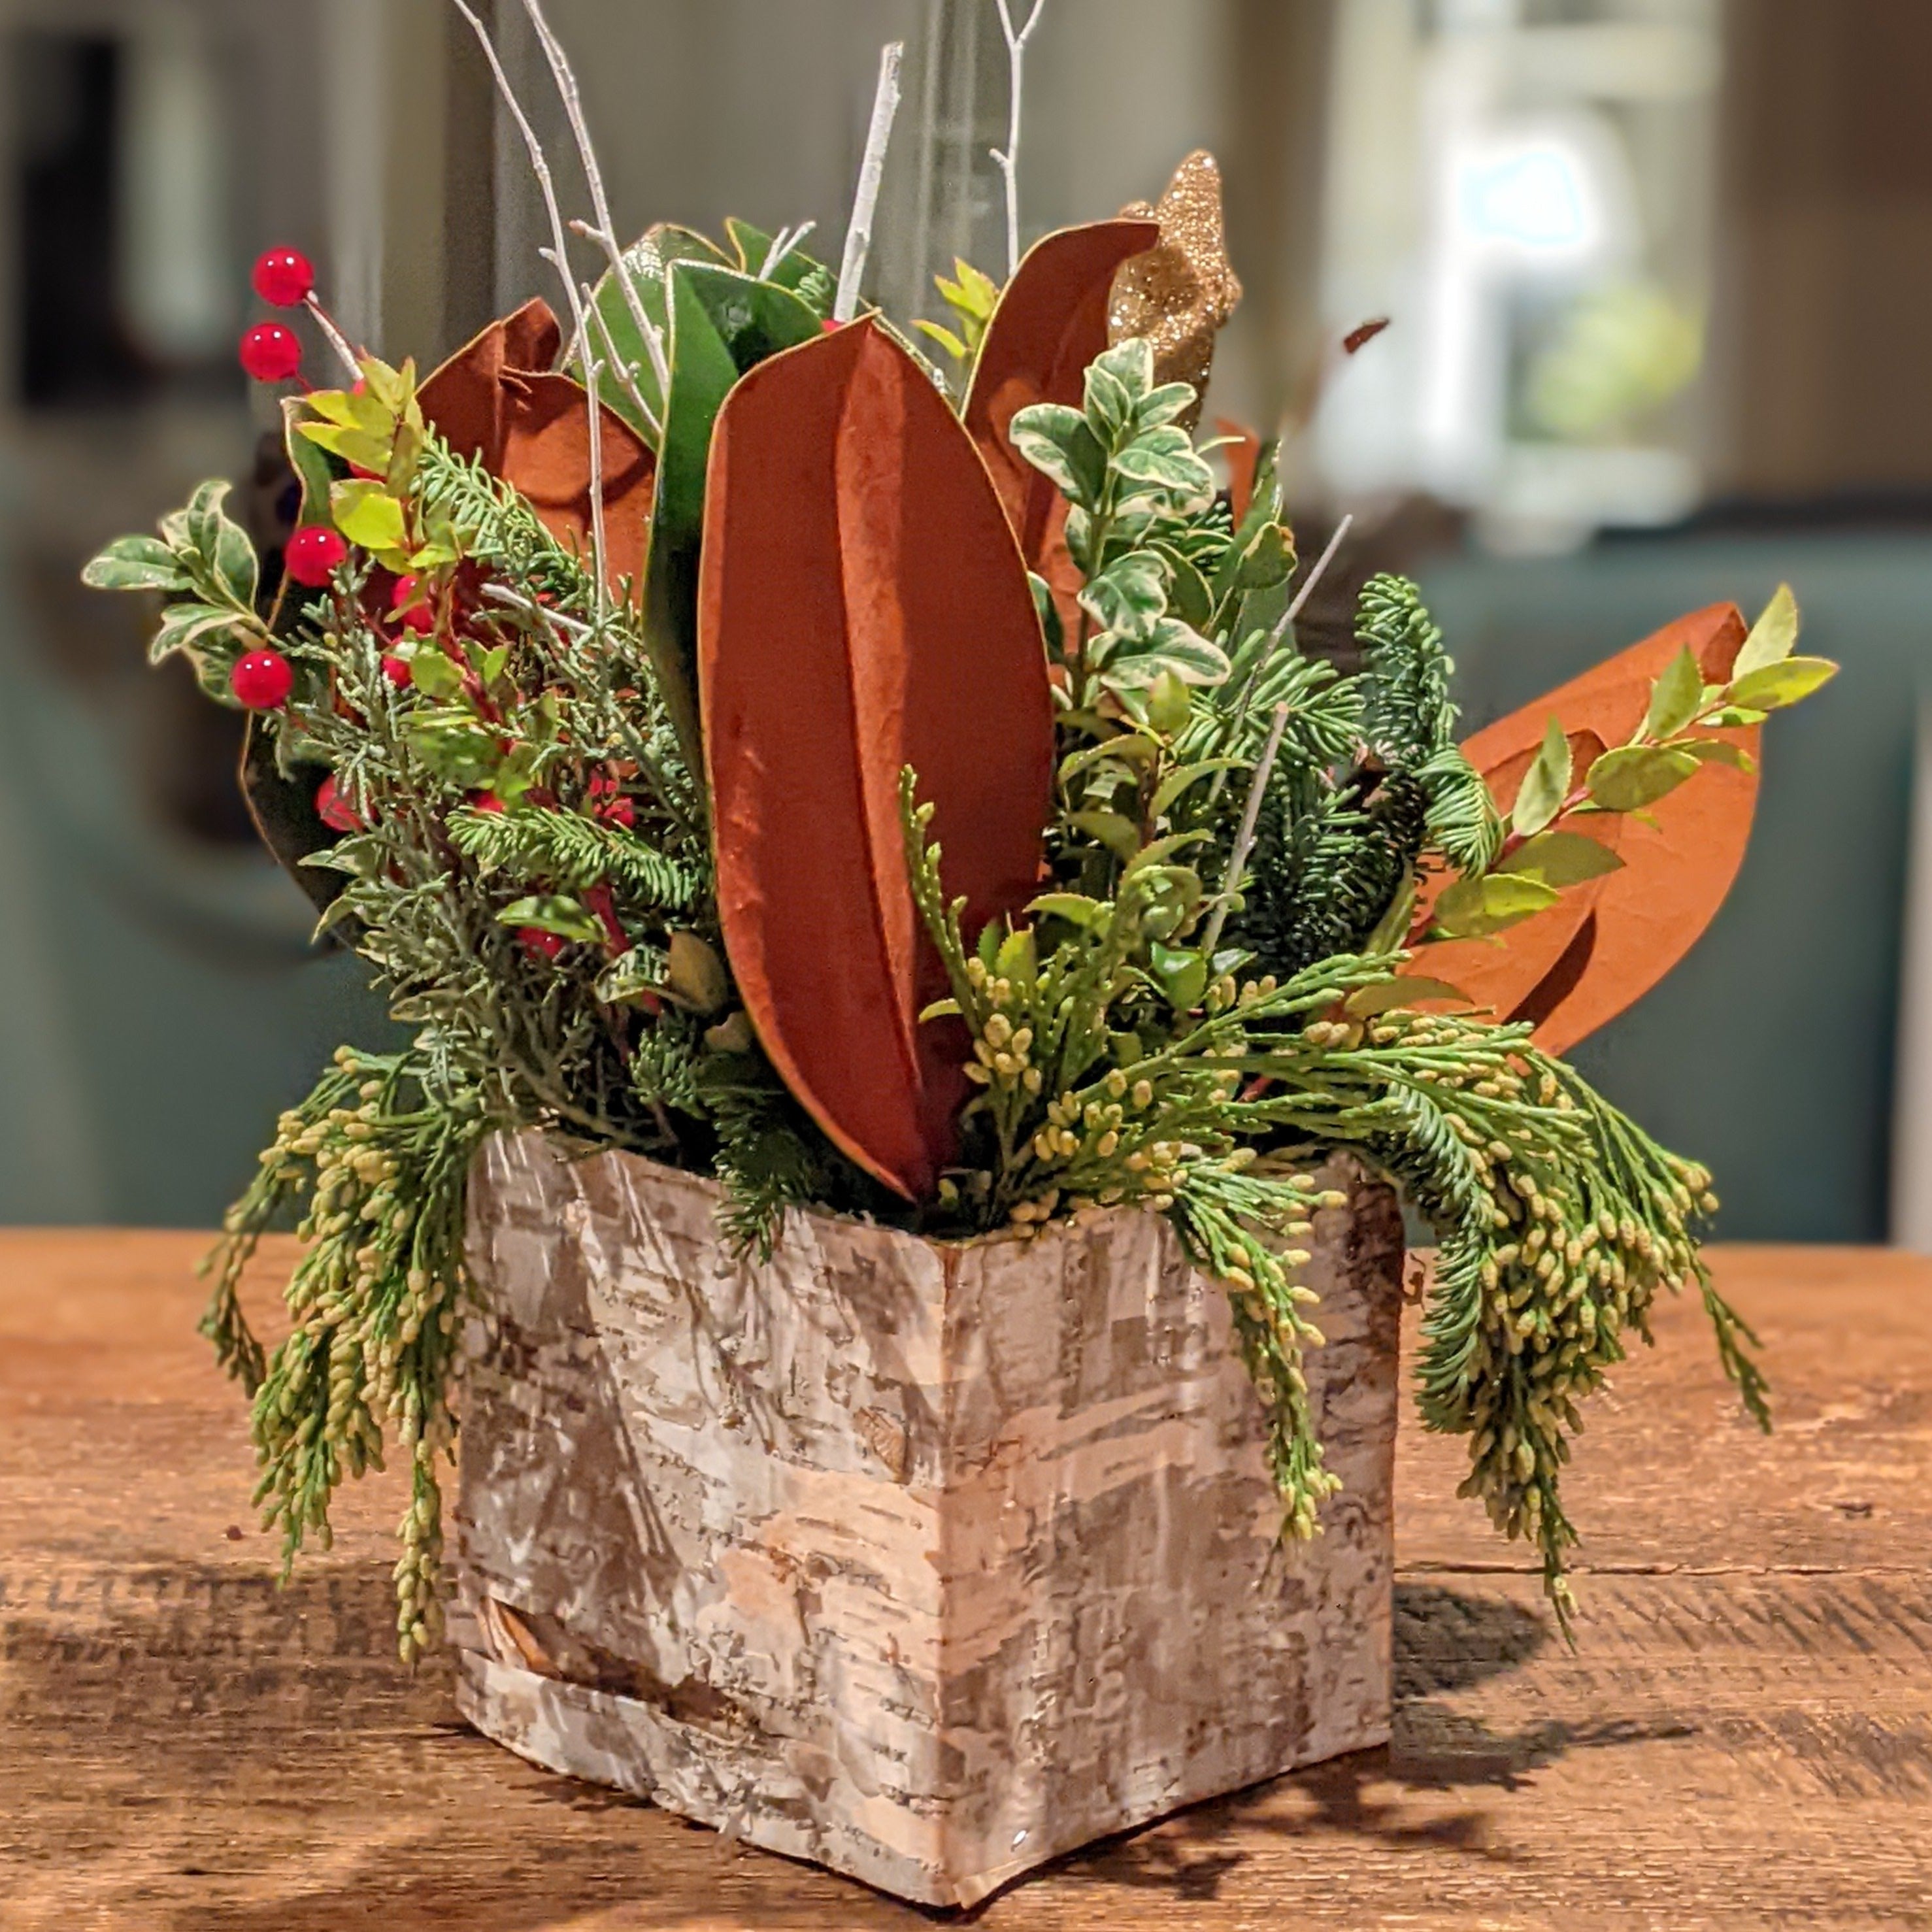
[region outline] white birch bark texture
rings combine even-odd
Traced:
[[[1307,1279],[1322,1296],[1310,1381],[1330,1460],[1346,1484],[1312,1546],[1281,1547],[1258,1400],[1234,1348],[1224,1292],[1190,1268],[1165,1222],[1132,1210],[1039,1236],[942,1246],[858,1222],[794,1214],[770,1264],[732,1263],[716,1232],[716,1185],[621,1153],[583,1156],[532,1133],[489,1143],[472,1177],[470,1256],[490,1312],[466,1337],[458,1545],[459,1704],[472,1724],[520,1754],[929,1906],[968,1906],[1042,1861],[1183,1807],[1389,1736],[1394,1434],[1402,1234],[1394,1196],[1345,1157],[1322,1170],[1352,1204],[1318,1216]]]

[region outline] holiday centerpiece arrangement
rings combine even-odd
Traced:
[[[396,1588],[406,1658],[444,1634],[443,1466],[464,1425],[456,1637],[470,1714],[517,1748],[935,1902],[963,1902],[1072,1843],[1387,1731],[1388,1453],[1402,1197],[1437,1236],[1418,1370],[1424,1424],[1469,1439],[1468,1493],[1535,1550],[1567,1624],[1562,1473],[1579,1412],[1666,1291],[1700,1294],[1748,1407],[1765,1412],[1748,1331],[1712,1286],[1694,1231],[1716,1204],[1704,1169],[1660,1148],[1556,1057],[1666,973],[1713,915],[1743,856],[1763,720],[1824,682],[1784,591],[1750,628],[1728,606],[1690,616],[1462,744],[1442,641],[1410,583],[1378,576],[1360,596],[1356,669],[1303,653],[1294,622],[1320,570],[1299,561],[1269,448],[1196,436],[1215,334],[1235,304],[1213,161],[1191,157],[1160,202],[1018,249],[1019,77],[1033,28],[999,7],[1014,64],[1007,274],[942,278],[947,319],[899,326],[860,293],[898,79],[889,49],[850,232],[836,271],[797,230],[653,229],[620,246],[563,49],[526,0],[578,136],[592,219],[567,224],[542,146],[504,82],[544,190],[566,313],[531,302],[425,380],[345,340],[292,250],[256,265],[264,301],[311,319],[342,377],[311,388],[291,322],[262,322],[242,345],[250,374],[279,384],[301,508],[280,553],[257,555],[216,484],[88,566],[90,583],[162,596],[154,657],[188,656],[212,697],[250,714],[242,780],[266,838],[376,973],[414,1039],[393,1053],[346,1048],[278,1131],[226,1227],[206,1331],[252,1396],[262,1502],[290,1558],[327,1532],[333,1494],[398,1445],[412,1474]],[[265,1352],[237,1292],[259,1235],[292,1221],[308,1244],[286,1292],[292,1332]],[[1340,1516],[1342,1549],[1285,1554]],[[603,257],[594,282],[572,266],[572,227]]]

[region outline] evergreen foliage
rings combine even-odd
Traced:
[[[1126,1207],[1166,1215],[1191,1257],[1228,1288],[1240,1345],[1271,1418],[1268,1454],[1291,1535],[1311,1536],[1334,1484],[1315,1433],[1302,1358],[1321,1340],[1298,1272],[1325,1195],[1310,1177],[1324,1150],[1347,1147],[1402,1186],[1441,1240],[1421,1368],[1424,1420],[1470,1438],[1468,1483],[1502,1531],[1534,1542],[1560,1614],[1570,1528],[1558,1487],[1578,1411],[1665,1289],[1696,1282],[1747,1403],[1764,1414],[1748,1333],[1712,1288],[1690,1230],[1715,1204],[1704,1171],[1662,1150],[1518,1028],[1414,1011],[1396,975],[1420,882],[1452,872],[1485,932],[1508,922],[1486,898],[1506,849],[1521,860],[1576,788],[1559,730],[1509,827],[1455,742],[1448,658],[1412,584],[1378,577],[1362,596],[1359,677],[1301,656],[1280,614],[1296,560],[1271,463],[1237,522],[1183,424],[1198,400],[1137,340],[1111,347],[1087,373],[1083,405],[1022,410],[1012,440],[1063,492],[1078,598],[1035,583],[1058,695],[1060,759],[1043,890],[1022,918],[969,933],[945,893],[916,772],[902,777],[902,830],[915,904],[951,990],[925,1017],[962,1020],[972,1042],[958,1166],[914,1206],[891,1198],[830,1143],[766,1058],[736,994],[718,922],[705,784],[677,730],[632,598],[606,596],[522,497],[424,428],[410,374],[369,361],[356,391],[311,393],[292,413],[297,464],[357,551],[329,587],[256,616],[255,559],[212,486],[151,538],[123,539],[90,567],[91,581],[172,598],[156,648],[188,650],[212,691],[237,651],[272,636],[296,675],[274,741],[284,776],[327,774],[357,826],[313,861],[343,880],[326,921],[351,933],[416,1039],[401,1055],[340,1052],[228,1218],[205,1329],[253,1397],[262,1504],[290,1560],[327,1530],[332,1493],[399,1443],[413,1471],[397,1576],[401,1648],[415,1656],[438,1630],[441,1460],[449,1451],[454,1334],[474,1294],[462,1258],[466,1173],[486,1136],[534,1125],[718,1176],[734,1246],[766,1252],[791,1208],[866,1214],[938,1237],[1015,1234]],[[1828,675],[1790,654],[1796,609],[1723,692],[1678,666],[1642,734],[1585,775],[1586,809],[1636,808],[1727,748],[1696,730],[1762,716]],[[262,1232],[292,1222],[310,1245],[286,1289],[293,1333],[270,1354],[248,1328],[237,1287]],[[404,570],[430,586],[428,634],[398,636],[384,596]],[[962,269],[962,346],[991,308]]]

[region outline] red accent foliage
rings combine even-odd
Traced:
[[[1079,226],[1048,236],[1028,253],[1001,297],[981,347],[963,419],[987,465],[1028,565],[1038,569],[1065,509],[1055,487],[1013,450],[1007,434],[1012,417],[1023,408],[1042,402],[1082,405],[1085,369],[1108,346],[1108,310],[1114,278],[1124,262],[1159,244],[1161,230],[1153,220],[1120,219]]]
[[[339,790],[334,775],[332,774],[323,779],[314,797],[315,810],[323,824],[338,832],[347,833],[362,829],[363,820]]]
[[[418,636],[426,636],[435,631],[436,614],[419,577],[406,574],[397,579],[392,594],[392,608],[405,629]]]
[[[863,320],[766,361],[739,382],[720,413],[710,460],[700,592],[700,680],[724,937],[745,1005],[774,1064],[834,1142],[880,1180],[912,1198],[928,1196],[952,1154],[967,1042],[956,1023],[920,1026],[916,1016],[946,986],[912,902],[897,808],[900,771],[910,764],[935,814],[948,892],[965,897],[968,930],[1018,909],[1036,892],[1053,770],[1053,718],[1040,635],[1024,568],[994,484],[968,436],[914,361],[873,322]]]
[[[550,369],[562,342],[560,326],[547,304],[536,298],[510,316],[494,323],[428,378],[418,394],[424,416],[460,456],[477,460],[524,495],[546,528],[565,544],[586,549],[590,535],[590,424],[587,396],[580,383]],[[614,412],[599,403],[607,533],[606,578],[614,591],[626,578],[640,589],[656,476],[655,454]]]
[[[524,951],[533,958],[554,961],[562,953],[568,942],[558,934],[538,928],[526,926],[518,929],[517,937]]]
[[[238,354],[241,364],[250,377],[259,382],[272,383],[292,379],[299,373],[302,360],[302,342],[294,332],[280,322],[258,323],[246,332],[241,340]]]
[[[255,292],[262,301],[277,307],[297,307],[305,302],[314,289],[315,275],[312,265],[304,254],[291,248],[283,247],[269,250],[257,257],[250,278]]]
[[[1263,446],[1260,435],[1248,425],[1228,417],[1216,417],[1215,426],[1218,435],[1234,439],[1222,452],[1230,476],[1230,506],[1234,526],[1239,530],[1250,508]]]
[[[628,830],[634,830],[636,820],[635,803],[620,791],[619,781],[602,774],[592,777],[588,788],[592,814],[598,821]]]
[[[1549,998],[1540,986],[1526,997],[1530,1011],[1543,1012],[1536,1034],[1539,1046],[1561,1054],[1627,1009],[1673,970],[1714,917],[1738,871],[1748,844],[1758,787],[1758,775],[1712,763],[1647,810],[1649,820],[1625,817],[1618,849],[1625,866],[1603,880],[1594,909],[1594,940],[1582,961],[1558,958],[1550,970],[1574,976],[1568,991]],[[1748,630],[1736,606],[1719,604],[1689,614],[1471,739],[1465,748],[1480,770],[1488,770],[1539,738],[1552,712],[1571,730],[1589,729],[1610,746],[1627,742],[1644,718],[1653,680],[1687,644],[1697,657],[1708,683],[1726,681]],[[1756,758],[1760,755],[1760,727],[1716,734]],[[1501,936],[1504,947],[1516,938],[1513,931]],[[1587,818],[1565,828],[1585,829]]]
[[[296,584],[310,589],[325,587],[349,554],[349,545],[338,532],[324,525],[310,525],[296,531],[288,541],[284,552],[284,572]]]
[[[245,654],[237,661],[231,670],[230,686],[237,700],[246,708],[259,710],[275,710],[285,704],[293,688],[293,670],[286,656],[273,648],[264,648]]]

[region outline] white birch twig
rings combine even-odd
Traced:
[[[311,290],[304,300],[307,309],[346,371],[352,384],[362,380],[362,371],[355,350],[335,322]]]
[[[833,320],[847,323],[856,315],[872,242],[874,219],[882,180],[887,146],[900,100],[900,68],[904,52],[903,43],[890,42],[882,49],[878,81],[865,152],[848,232],[833,312]]]
[[[1220,895],[1200,947],[1201,953],[1210,964],[1255,842],[1258,817],[1268,783],[1280,751],[1290,712],[1290,706],[1285,702],[1275,706],[1270,730],[1254,772],[1234,845],[1231,853]]]
[[[512,87],[496,49],[482,20],[465,0],[452,0],[473,31],[490,65],[497,88],[523,138],[545,204],[553,237],[553,248],[538,251],[554,264],[562,281],[578,338],[588,346],[586,317],[568,256],[568,238],[548,160],[536,134]],[[606,552],[602,458],[602,424],[596,358],[586,352],[583,363],[589,410],[592,562],[596,606],[600,620],[605,610],[604,556]]]
[[[650,317],[624,265],[574,70],[560,42],[544,16],[539,0],[524,0],[524,5],[555,77],[573,134],[592,200],[595,228],[575,223],[572,225],[603,248],[634,325],[649,352],[661,394],[668,395],[670,374],[662,333]],[[656,426],[656,413],[645,408],[646,418]]]
[[[1021,257],[1018,170],[1022,134],[1024,62],[1028,46],[1044,10],[1046,0],[1035,0],[1023,26],[1016,28],[1010,0],[996,0],[1010,58],[1010,120],[1006,150],[994,149],[990,152],[1004,177],[1008,247],[1008,278],[1016,271]]]
[[[1244,707],[1248,693],[1284,640],[1328,570],[1352,526],[1352,513],[1344,514],[1324,549],[1302,580],[1290,603],[1269,638],[1267,646],[1258,658],[1243,688],[1240,704]]]

